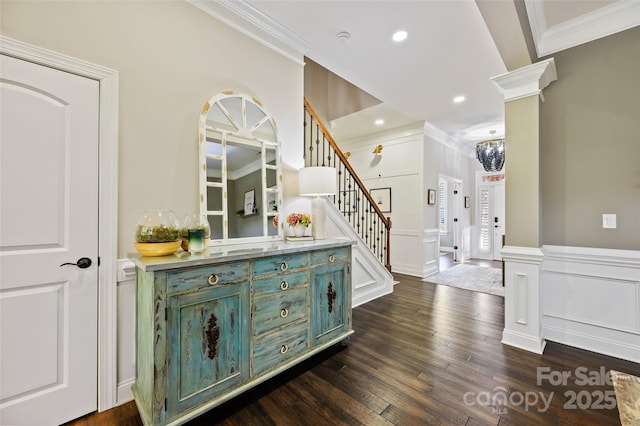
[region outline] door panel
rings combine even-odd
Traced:
[[[494,260],[501,260],[502,236],[504,234],[505,198],[504,184],[495,184],[493,185],[483,185],[479,187],[478,192],[479,241],[478,239],[479,249],[478,253],[481,259]]]
[[[491,186],[481,186],[478,192],[479,238],[478,242],[479,246],[479,257],[482,259],[490,259],[493,255],[493,235],[491,219],[493,214],[492,195],[493,191]]]
[[[98,241],[98,137],[99,83],[93,80],[2,55],[0,59],[0,118],[1,122],[0,171],[0,370],[2,385],[0,393],[0,424],[59,424],[95,410],[97,406],[97,285]],[[72,265],[59,266],[64,263],[74,263],[81,257],[89,257],[93,264],[84,270]]]
[[[328,340],[344,331],[347,327],[348,309],[348,300],[346,270],[346,265],[339,263],[315,268],[312,272],[311,279],[313,304],[311,307],[311,318],[312,346]]]
[[[502,240],[505,230],[505,185],[494,185],[493,204],[493,249],[493,260],[502,260],[501,252],[502,246]]]
[[[248,317],[249,291],[249,282],[219,286],[169,298],[168,335],[170,341],[168,358],[169,372],[167,383],[167,410],[169,417],[202,403],[249,379],[248,323],[244,318]]]

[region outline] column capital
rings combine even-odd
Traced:
[[[554,59],[550,58],[545,60],[490,78],[498,87],[502,92],[506,102],[536,95],[542,96],[542,90],[548,86],[551,82],[557,80],[557,76]]]

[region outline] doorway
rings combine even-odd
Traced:
[[[463,261],[463,244],[462,240],[463,222],[463,182],[459,179],[441,174],[439,174],[438,185],[438,224],[440,240],[440,250],[452,253],[454,261],[459,262]]]
[[[97,196],[94,205],[97,221],[97,228],[94,234],[94,249],[91,257],[93,266],[79,269],[72,264],[69,277],[73,282],[85,270],[93,269],[92,274],[97,277],[94,287],[97,297],[97,346],[93,356],[97,357],[97,370],[89,380],[93,382],[93,407],[95,407],[97,394],[97,408],[101,411],[115,406],[117,385],[116,325],[117,238],[118,160],[118,75],[116,71],[0,35],[0,54],[41,69],[57,72],[97,84],[98,97],[97,114],[98,128],[96,136],[97,160],[96,182]],[[61,421],[73,417],[77,414],[69,411],[60,418],[46,415],[43,406],[39,406],[37,411],[49,422]],[[18,400],[22,401],[26,396],[21,393],[18,399],[3,401],[2,407],[15,406]],[[39,353],[39,362],[50,364],[51,360],[46,360]],[[40,299],[46,301],[48,295],[45,291]],[[73,255],[70,263],[74,263],[78,260]],[[69,151],[64,151],[69,154],[65,159],[71,162]],[[43,171],[30,168],[35,174]],[[56,264],[54,270],[63,269]],[[47,336],[47,341],[51,342],[51,336]],[[68,376],[61,376],[63,380],[67,380]],[[66,225],[77,226],[75,222]]]
[[[478,230],[477,234],[478,254],[478,258],[488,260],[502,261],[502,257],[500,252],[503,246],[503,242],[505,226],[505,187],[504,174],[485,174],[479,171],[477,190],[477,197],[476,220]]]

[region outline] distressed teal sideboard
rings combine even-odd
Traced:
[[[347,240],[323,240],[303,243],[272,242],[211,248],[203,256],[180,252],[172,256],[154,257],[129,256],[137,267],[136,379],[133,392],[144,425],[180,424],[234,397],[324,349],[348,338],[353,332],[351,324],[351,242]]]

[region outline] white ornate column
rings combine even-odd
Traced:
[[[506,158],[505,169],[506,243],[501,253],[505,262],[505,324],[502,343],[541,354],[545,346],[543,330],[541,267],[543,258],[541,235],[540,184],[540,103],[543,99],[542,90],[557,78],[554,60],[552,58],[491,78],[503,92],[505,100],[505,120]]]

